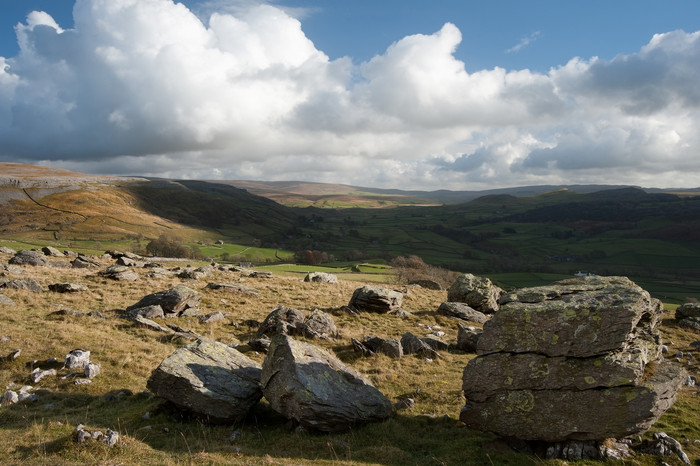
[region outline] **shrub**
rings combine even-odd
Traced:
[[[185,245],[177,238],[163,234],[158,238],[151,241],[146,245],[146,251],[150,254],[156,256],[165,257],[188,258],[194,258],[196,254],[194,250]]]
[[[395,272],[397,282],[403,284],[418,280],[431,280],[441,284],[444,288],[448,288],[456,279],[459,274],[453,271],[439,267],[426,264],[420,257],[413,255],[408,256],[402,256],[394,258],[390,263]]]

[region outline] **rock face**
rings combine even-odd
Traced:
[[[384,313],[399,310],[403,301],[403,294],[396,291],[374,286],[366,285],[355,290],[351,299],[348,305],[349,306],[361,311]]]
[[[47,265],[47,257],[43,252],[35,250],[20,250],[7,262],[10,264],[20,265],[43,266]]]
[[[460,302],[465,303],[474,309],[483,313],[490,314],[494,313],[499,310],[498,302],[499,298],[504,292],[501,288],[493,284],[488,278],[480,277],[470,274],[462,274],[457,279],[449,288],[447,298],[449,302]]]
[[[193,343],[178,349],[163,361],[153,372],[147,383],[147,387],[155,394],[168,400],[180,408],[207,418],[210,422],[221,423],[241,421],[253,406],[259,401],[262,395],[259,385],[261,373],[260,365],[234,349],[218,342],[202,338]]]
[[[170,314],[181,315],[189,310],[198,310],[202,297],[200,293],[187,287],[182,285],[178,285],[171,289],[151,294],[144,297],[138,302],[133,305],[128,307],[127,311],[143,307],[155,305],[160,305],[166,315]]]
[[[677,389],[685,378],[684,370],[661,359],[661,344],[658,328],[663,312],[661,303],[625,277],[583,277],[555,283],[551,286],[524,289],[504,294],[499,312],[485,324],[477,345],[477,356],[466,365],[462,385],[467,400],[459,418],[470,427],[492,432],[502,436],[551,442],[621,438],[645,431],[674,403]]]
[[[273,338],[268,354],[262,366],[261,386],[265,397],[275,411],[307,428],[329,432],[345,431],[355,424],[363,422],[382,421],[392,414],[392,406],[388,399],[373,386],[361,375],[351,368],[346,366],[328,352],[308,343],[297,341],[286,335],[279,334]]]

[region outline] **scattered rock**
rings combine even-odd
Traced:
[[[190,309],[198,310],[202,297],[200,293],[183,285],[179,285],[171,289],[151,294],[144,297],[138,302],[131,306],[127,307],[127,312],[137,308],[155,305],[160,305],[165,314],[175,314],[179,316],[184,312]]]
[[[13,306],[17,304],[10,298],[2,294],[0,294],[0,305],[7,306]]]
[[[8,262],[9,264],[22,265],[41,266],[45,266],[47,263],[47,259],[46,255],[42,252],[37,250],[19,250]]]
[[[415,405],[415,403],[414,399],[410,398],[403,398],[396,402],[393,406],[396,411],[413,409]]]
[[[498,300],[504,292],[501,288],[493,284],[488,278],[480,277],[470,274],[461,274],[449,288],[447,298],[449,302],[462,302],[467,304],[474,309],[486,314],[492,314],[499,310]]]
[[[122,256],[117,259],[116,264],[117,265],[128,267],[135,267],[139,266],[139,264],[136,260],[129,258],[125,256]]]
[[[362,343],[366,345],[374,353],[380,353],[395,359],[401,358],[404,353],[401,343],[398,339],[392,338],[384,338],[373,336],[365,338]]]
[[[663,432],[655,432],[651,441],[648,440],[643,442],[638,449],[641,453],[653,454],[659,456],[676,456],[685,464],[691,464],[691,463],[687,455],[683,450],[680,443]]]
[[[0,253],[5,254],[12,254],[12,255],[16,254],[16,251],[13,249],[8,247],[2,246],[0,246]]]
[[[133,320],[136,316],[140,316],[146,319],[165,318],[163,308],[159,304],[129,309],[126,313],[126,317]]]
[[[457,345],[457,349],[469,353],[476,353],[477,351],[478,341],[481,336],[483,329],[471,326],[468,326],[460,323],[458,324]]]
[[[259,338],[263,335],[272,336],[278,334],[302,334],[306,317],[304,313],[296,309],[280,305],[271,311],[260,325],[256,333],[255,338]]]
[[[88,287],[86,285],[77,283],[58,283],[54,284],[50,284],[48,287],[50,291],[60,293],[74,293],[88,291]]]
[[[401,344],[404,354],[414,354],[420,357],[433,359],[441,357],[431,346],[410,332],[406,332],[401,339]]]
[[[328,273],[320,272],[310,272],[305,276],[304,281],[305,282],[323,283],[336,284],[338,283],[338,279],[336,275]]]
[[[658,328],[663,314],[661,303],[625,277],[580,277],[548,286],[512,291],[501,298],[499,311],[486,324],[477,346],[477,356],[468,363],[464,371],[463,386],[466,402],[459,417],[469,427],[492,432],[500,436],[551,442],[563,442],[569,440],[598,440],[627,437],[645,431],[674,403],[677,390],[685,378],[684,370],[660,358],[661,344]]]
[[[318,309],[314,309],[304,321],[302,329],[302,334],[308,338],[320,338],[325,339],[334,338],[337,336],[338,332],[337,328],[331,315]]]
[[[183,279],[198,280],[202,279],[210,275],[213,269],[210,265],[194,269],[190,268],[187,268],[178,274],[177,277]]]
[[[84,369],[90,362],[90,351],[81,349],[75,349],[71,351],[66,355],[65,359],[64,366],[69,369]]]
[[[437,310],[438,314],[456,318],[466,321],[482,324],[486,322],[489,319],[487,315],[470,307],[470,306],[465,303],[459,302],[442,302]]]
[[[152,330],[158,331],[166,333],[173,333],[173,330],[167,327],[162,326],[154,321],[137,314],[133,318],[134,323],[137,325],[148,328]]]
[[[216,312],[212,313],[203,316],[199,316],[199,323],[204,324],[218,322],[222,321],[226,318],[225,314],[219,311]]]
[[[102,263],[88,256],[80,254],[70,263],[73,268],[90,268],[101,267]]]
[[[15,289],[22,289],[31,291],[36,292],[41,292],[45,291],[43,287],[34,279],[27,279],[23,280],[17,279],[11,280],[4,280],[0,281],[0,288]]]
[[[403,299],[403,294],[399,292],[376,286],[366,285],[355,290],[348,306],[361,311],[384,313],[400,309]]]
[[[118,281],[135,281],[139,279],[139,275],[130,267],[123,265],[114,264],[99,272],[98,271],[98,275],[107,278]]]
[[[12,390],[8,390],[3,394],[2,401],[2,405],[14,404],[20,402],[18,393]]]
[[[49,246],[45,246],[41,250],[43,254],[47,256],[58,257],[65,257],[65,255],[57,249],[53,247]]]
[[[58,372],[54,369],[43,370],[39,368],[35,368],[30,375],[30,380],[35,384],[44,378],[48,376],[56,376]]]
[[[153,372],[147,383],[147,387],[156,395],[166,399],[181,408],[204,417],[212,422],[236,422],[242,420],[262,396],[259,384],[261,375],[260,365],[234,349],[215,341],[202,338],[193,343],[178,349],[163,361]]]
[[[234,283],[209,283],[207,286],[208,289],[216,290],[220,290],[241,295],[253,297],[259,297],[259,294],[257,290],[253,288],[246,285]]]
[[[329,432],[344,431],[361,422],[382,421],[392,414],[391,402],[354,369],[346,366],[328,352],[308,343],[297,341],[287,335],[279,334],[273,338],[269,352],[262,366],[261,386],[264,394],[273,409],[303,427]]]
[[[14,361],[19,357],[21,353],[21,349],[13,349],[8,355],[1,359],[0,360],[1,361],[5,361],[9,362]]]
[[[696,330],[700,330],[700,303],[685,303],[677,308],[675,312],[675,318],[680,326]]]

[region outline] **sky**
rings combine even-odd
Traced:
[[[314,0],[21,0],[0,0],[0,161],[46,165],[92,174],[133,175],[194,179],[298,180],[385,188],[475,190],[542,184],[618,184],[665,188],[700,187],[700,3],[696,0],[595,0],[566,2],[559,0]]]

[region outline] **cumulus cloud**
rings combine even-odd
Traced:
[[[173,0],[76,0],[73,29],[64,29],[45,12],[33,12],[16,29],[20,52],[15,57],[0,57],[0,160],[43,163],[86,172],[201,178],[299,179],[391,187],[473,189],[540,183],[623,183],[659,186],[698,185],[700,140],[695,129],[699,122],[700,32],[675,31],[656,35],[636,53],[608,60],[576,58],[545,73],[497,68],[470,73],[454,55],[462,40],[461,31],[449,22],[433,34],[418,34],[400,38],[371,60],[356,65],[349,56],[332,61],[304,35],[299,13],[251,1],[234,4],[209,2],[196,14]]]

